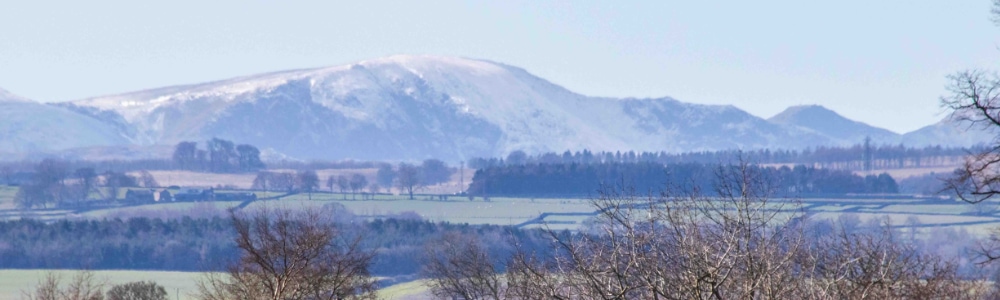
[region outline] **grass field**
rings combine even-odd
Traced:
[[[18,189],[17,187],[8,186],[0,185],[0,210],[7,209],[15,209],[16,207],[14,201],[14,197]]]
[[[883,173],[887,173],[898,181],[909,177],[926,175],[932,173],[942,175],[950,174],[957,168],[961,167],[961,163],[956,163],[955,165],[932,167],[909,168],[893,169],[883,169],[868,171],[855,171],[854,173],[862,176],[871,175],[877,175]]]
[[[377,298],[379,299],[392,300],[406,300],[425,299],[432,298],[428,294],[429,290],[427,286],[425,286],[426,282],[425,280],[417,280],[413,281],[397,284],[382,288],[378,291]]]
[[[242,189],[247,189],[251,187],[256,174],[222,174],[186,171],[148,171],[161,186],[202,187],[210,187],[219,185],[226,186],[231,186]],[[471,182],[471,178],[476,170],[467,168],[464,172],[464,181],[460,172],[455,172],[448,182],[421,187],[418,192],[434,194],[450,194],[465,190]],[[360,174],[365,176],[369,183],[375,182],[377,169],[373,168],[365,168],[361,169],[327,169],[315,170],[320,180],[320,188],[327,191],[326,180],[331,176],[344,176],[349,177],[354,174]],[[294,170],[275,169],[267,171],[276,172],[284,172],[295,173]],[[390,188],[394,192],[399,192],[393,187],[381,187],[385,189]],[[139,172],[134,172],[129,175],[138,176]]]
[[[202,273],[194,272],[142,271],[94,271],[96,278],[108,286],[136,281],[154,281],[165,288],[168,294],[168,299],[194,299],[191,294],[197,292],[196,283]],[[39,281],[44,279],[47,272],[53,272],[62,278],[63,282],[69,281],[78,271],[74,270],[8,270],[0,270],[0,299],[21,299],[22,293],[26,291],[33,291]]]
[[[424,195],[409,201],[405,195],[380,194],[369,200],[351,200],[351,195],[316,193],[311,196],[304,194],[297,194],[275,200],[253,202],[247,208],[251,209],[262,206],[306,209],[336,203],[341,204],[359,216],[374,218],[409,212],[416,213],[428,220],[475,224],[516,225],[531,220],[542,221],[525,226],[529,228],[571,229],[578,228],[594,213],[594,207],[585,199],[542,199],[493,197],[488,203],[481,198],[470,201],[464,197],[450,197],[446,200]],[[894,226],[911,228],[918,234],[964,234],[983,235],[1000,227],[1000,214],[997,210],[999,203],[993,202],[977,207],[961,202],[932,198],[908,199],[774,199],[774,208],[800,209],[811,219],[835,219],[850,215],[862,222],[884,217],[889,218]],[[32,212],[34,217],[45,219],[70,218],[109,218],[137,216],[162,217],[224,215],[226,209],[242,204],[235,202],[162,203],[86,211],[78,214],[69,211],[49,210]],[[97,271],[97,275],[111,284],[140,280],[154,280],[167,288],[172,300],[180,292],[178,299],[189,299],[189,294],[193,292],[200,273],[147,271]],[[18,299],[22,290],[30,290],[44,276],[45,270],[0,270],[0,299]],[[427,288],[419,280],[385,287],[379,294],[381,299],[426,299]],[[13,189],[0,187],[0,206],[5,196],[13,195]],[[21,214],[20,210],[0,209],[0,216]],[[72,271],[57,271],[67,277],[72,276]],[[277,196],[277,192],[259,196]],[[782,212],[783,215],[791,216],[791,212]],[[941,231],[936,229],[955,229]]]
[[[325,191],[311,194],[296,194],[276,200],[258,201],[248,204],[250,209],[261,206],[297,208],[319,207],[335,203],[341,204],[357,215],[370,218],[388,217],[402,213],[414,213],[427,220],[474,224],[516,225],[531,221],[536,222],[528,227],[546,227],[556,229],[574,229],[593,215],[594,208],[586,199],[544,199],[492,197],[488,203],[480,196],[471,201],[466,197],[454,196],[442,197],[430,195],[416,195],[415,200],[409,200],[407,195],[380,194],[371,199],[362,200],[362,195],[334,194]],[[949,200],[930,198],[898,199],[808,199],[786,200],[775,199],[774,208],[791,209],[800,208],[813,218],[830,219],[847,214],[853,214],[864,220],[884,216],[888,217],[897,225],[916,223],[925,228],[970,228],[973,234],[985,233],[990,226],[1000,226],[1000,215],[997,202],[976,206]],[[42,219],[80,218],[177,217],[183,216],[200,217],[223,216],[227,209],[237,206],[242,202],[198,202],[160,203],[79,211],[59,210],[45,210],[25,211],[9,208],[16,189],[9,187],[0,187],[0,219],[12,219],[27,217]],[[258,192],[259,197],[277,196],[282,194],[274,192]]]
[[[491,198],[491,202],[485,202],[480,198],[474,201],[459,197],[453,197],[446,201],[420,199],[416,200],[408,200],[404,197],[394,197],[390,196],[378,197],[374,200],[342,200],[342,195],[322,194],[313,194],[313,200],[308,200],[306,195],[301,194],[276,201],[256,202],[246,208],[251,208],[263,205],[271,206],[300,207],[321,206],[328,203],[340,203],[357,215],[375,217],[411,212],[417,213],[425,219],[433,221],[445,221],[455,223],[515,225],[536,217],[545,212],[586,212],[595,210],[587,201],[572,199],[540,199],[510,198]]]
[[[136,281],[154,281],[164,287],[168,294],[168,299],[194,299],[193,294],[197,292],[197,282],[203,274],[199,272],[140,271],[100,270],[102,271],[93,271],[97,280],[105,285],[105,293],[108,287],[118,284]],[[65,284],[75,275],[79,270],[22,270],[0,269],[0,300],[21,299],[24,292],[32,292],[39,282],[44,279],[47,273],[52,272],[61,278]],[[426,299],[427,288],[423,279],[384,287],[378,291],[378,299],[406,300],[411,299]]]

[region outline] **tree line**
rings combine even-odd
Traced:
[[[408,194],[412,201],[414,192],[425,186],[433,185],[449,181],[454,169],[450,167],[443,161],[436,159],[427,159],[418,165],[403,162],[393,166],[389,164],[380,164],[376,174],[376,180],[375,184],[385,187],[395,187],[400,191]]]
[[[93,200],[111,201],[118,200],[121,189],[138,187],[159,188],[159,182],[146,170],[140,170],[135,175],[109,170],[100,172],[93,166],[55,159],[46,159],[31,165],[27,171],[16,174],[9,172],[0,172],[0,177],[4,177],[6,183],[19,186],[14,198],[16,206],[23,209],[62,207],[83,207],[93,204]],[[359,192],[368,195],[380,193],[386,188],[394,187],[409,194],[413,199],[413,193],[422,187],[448,181],[454,170],[441,160],[429,159],[418,165],[402,163],[395,166],[385,163],[377,164],[378,170],[374,182],[369,183],[368,178],[358,173],[328,177],[324,180],[329,191],[333,193],[336,186],[342,193],[351,192],[353,199]],[[313,170],[304,170],[296,172],[259,171],[252,184],[252,189],[261,191],[300,192],[311,193],[319,190],[322,181]],[[12,176],[22,177],[14,180]]]
[[[201,150],[196,142],[184,141],[177,144],[172,155],[172,160],[176,167],[181,170],[204,171],[216,173],[237,173],[254,172],[266,167],[260,158],[260,151],[255,146],[246,144],[235,145],[232,141],[217,138],[213,138],[205,142],[205,147]]]
[[[613,163],[595,164],[531,164],[496,166],[477,170],[468,191],[471,195],[491,196],[556,197],[594,195],[598,186],[605,184],[624,183],[638,190],[655,192],[663,188],[664,182],[682,185],[688,188],[708,191],[719,180],[715,173],[725,165],[715,164],[685,163],[662,164],[653,162]],[[780,192],[787,196],[842,195],[852,193],[877,194],[898,193],[899,189],[895,180],[887,174],[860,176],[849,171],[824,169],[799,165],[792,167],[767,167],[755,165],[751,166],[775,178]]]
[[[14,199],[16,206],[23,209],[58,207],[80,207],[90,205],[90,199],[95,198],[112,201],[118,199],[119,191],[124,188],[133,187],[141,187],[154,188],[159,187],[158,181],[147,171],[143,170],[136,176],[109,170],[99,174],[93,167],[81,167],[73,170],[68,162],[52,159],[45,159],[37,164],[29,175],[20,185]]]
[[[239,249],[234,241],[237,235],[230,219],[217,217],[211,218],[193,218],[185,217],[168,219],[137,217],[124,219],[84,220],[62,220],[50,222],[29,219],[0,222],[0,268],[25,269],[101,269],[204,271],[220,268],[219,262],[231,261],[239,256]],[[327,208],[315,210],[327,214],[324,218],[332,218],[343,235],[366,237],[359,245],[366,250],[376,251],[377,258],[369,267],[371,273],[381,276],[395,276],[416,274],[420,268],[419,262],[413,258],[419,257],[426,242],[444,233],[453,231],[481,235],[490,242],[492,251],[507,251],[506,237],[517,236],[525,245],[541,245],[542,236],[540,232],[489,225],[472,225],[437,223],[422,220],[414,214],[406,213],[393,217],[366,221],[357,218],[342,208]]]
[[[360,173],[348,173],[328,176],[324,181],[314,170],[308,169],[295,172],[265,171],[258,172],[250,189],[263,191],[302,192],[310,194],[324,187],[331,193],[339,192],[343,194],[345,201],[349,191],[353,200],[360,193],[362,197],[383,192],[387,189],[394,187],[399,191],[406,193],[413,199],[413,194],[425,186],[437,184],[449,181],[454,169],[448,166],[445,162],[435,159],[428,159],[417,165],[403,162],[396,165],[385,163],[376,163],[377,170],[373,181],[369,182],[368,177]]]
[[[742,156],[754,158],[757,163],[766,164],[801,164],[826,168],[849,169],[853,170],[913,167],[946,165],[955,163],[970,151],[983,149],[981,145],[971,148],[933,146],[919,147],[907,147],[901,144],[896,145],[863,143],[847,147],[835,147],[821,146],[799,150],[789,149],[771,149],[698,151],[681,153],[620,151],[612,152],[593,152],[589,150],[541,153],[536,155],[530,155],[523,151],[517,150],[510,153],[504,158],[474,158],[469,160],[469,166],[478,169],[501,166],[547,164],[589,164],[653,162],[663,164],[692,163],[713,164],[730,161]]]

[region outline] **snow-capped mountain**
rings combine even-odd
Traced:
[[[41,104],[0,89],[0,154],[8,155],[35,152],[44,152],[62,150],[81,147],[121,145],[130,144],[129,140],[117,130],[104,122],[77,113],[67,109],[50,105]]]
[[[732,106],[689,104],[669,98],[646,99],[590,97],[574,93],[516,67],[483,60],[433,56],[393,56],[341,66],[269,73],[195,85],[176,86],[53,104],[41,104],[0,90],[0,153],[55,151],[77,148],[74,153],[93,153],[103,146],[111,146],[120,154],[147,147],[166,149],[180,141],[202,141],[214,137],[257,145],[266,153],[302,159],[420,159],[433,157],[453,161],[474,157],[501,156],[518,149],[531,153],[589,149],[593,151],[662,151],[675,152],[728,149],[777,148],[792,149],[825,145],[852,145],[871,135],[876,142],[933,143],[968,145],[965,140],[953,140],[956,134],[939,129],[923,129],[903,136],[842,117],[822,107],[794,107],[766,121]]]
[[[101,118],[116,126],[127,124],[132,127],[132,139],[145,144],[171,144],[184,140],[203,140],[213,136],[256,145],[300,158],[416,159],[434,157],[458,160],[469,157],[502,155],[515,150],[533,152],[589,149],[593,150],[680,151],[770,147],[793,148],[830,143],[824,136],[799,128],[771,123],[731,106],[700,105],[684,103],[670,98],[650,99],[622,99],[589,97],[577,94],[530,74],[523,69],[483,60],[430,56],[395,56],[343,66],[272,73],[196,85],[171,87],[75,101],[65,105]]]
[[[768,119],[768,121],[779,124],[796,126],[808,129],[829,138],[833,143],[843,145],[850,145],[862,143],[869,136],[876,144],[895,144],[900,141],[901,135],[891,131],[848,119],[831,110],[819,105],[803,105],[790,107],[778,114]]]

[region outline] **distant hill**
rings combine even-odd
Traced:
[[[831,110],[819,105],[791,106],[779,114],[767,119],[772,123],[802,127],[823,135],[838,144],[848,145],[861,143],[867,137],[871,137],[874,142],[881,144],[894,144],[900,141],[901,135],[891,131],[848,119]]]
[[[0,153],[9,159],[19,157],[18,155],[33,152],[48,152],[81,147],[125,145],[132,143],[122,132],[106,123],[61,107],[43,104],[20,97],[4,90],[0,89]]]
[[[201,140],[214,136],[257,145],[300,158],[417,159],[433,157],[455,160],[473,157],[498,156],[517,150],[532,152],[579,150],[685,151],[769,147],[796,148],[836,142],[809,131],[774,124],[731,106],[689,104],[669,98],[639,99],[595,98],[574,93],[515,67],[483,60],[430,56],[394,56],[343,66],[272,73],[196,85],[171,87],[75,101],[71,105],[115,113],[107,119],[114,124],[125,122],[135,129],[134,139],[142,143],[171,144],[183,140]]]
[[[902,135],[845,118],[820,106],[796,106],[766,120],[729,105],[703,105],[682,102],[668,97],[647,99],[591,97],[575,93],[516,67],[484,60],[452,57],[398,55],[340,66],[269,73],[200,84],[175,86],[45,105],[1,91],[0,153],[62,151],[67,154],[101,158],[100,147],[110,146],[109,153],[135,153],[134,148],[171,146],[180,141],[201,141],[214,137],[256,145],[272,156],[305,159],[371,159],[406,160],[436,158],[454,161],[476,157],[497,157],[519,149],[529,153],[562,152],[567,150],[684,152],[710,150],[775,148],[798,149],[823,145],[844,146],[859,143],[868,135],[878,143],[935,143],[962,145],[981,138],[957,139],[958,134],[942,129],[928,129]]]
[[[991,142],[1000,133],[993,127],[974,126],[967,122],[962,122],[954,121],[947,117],[937,123],[929,125],[914,131],[904,134],[901,139],[901,142],[907,145],[917,146],[940,145],[948,145],[966,147]]]

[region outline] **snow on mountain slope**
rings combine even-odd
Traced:
[[[530,74],[523,69],[483,60],[432,56],[393,56],[343,66],[272,73],[195,85],[171,87],[75,101],[65,106],[90,110],[90,115],[113,124],[129,124],[131,137],[142,144],[171,144],[184,140],[203,140],[214,136],[257,145],[299,158],[418,159],[433,157],[455,160],[478,156],[499,156],[518,149],[530,152],[578,150],[682,151],[765,147],[794,148],[831,143],[824,136],[800,128],[771,123],[731,106],[695,105],[669,99],[621,99],[589,97],[577,94]]]
[[[38,103],[0,89],[0,153],[7,154],[62,150],[80,147],[115,145],[123,145],[131,143],[115,129],[100,121],[64,108]]]
[[[141,144],[171,144],[184,140],[203,140],[214,136],[253,144],[300,158],[415,159],[434,157],[457,160],[477,156],[498,156],[517,150],[532,152],[575,150],[685,151],[742,148],[795,148],[832,143],[825,136],[797,127],[771,123],[731,106],[695,105],[669,99],[621,99],[588,97],[574,93],[515,67],[482,60],[431,56],[394,56],[342,66],[271,73],[195,85],[171,87],[76,101],[64,105],[111,124]]]
[[[778,114],[768,119],[772,123],[802,127],[826,136],[838,144],[847,146],[861,143],[867,137],[871,137],[877,144],[894,144],[900,142],[901,136],[891,131],[848,119],[831,110],[819,105],[803,105],[790,107]]]

